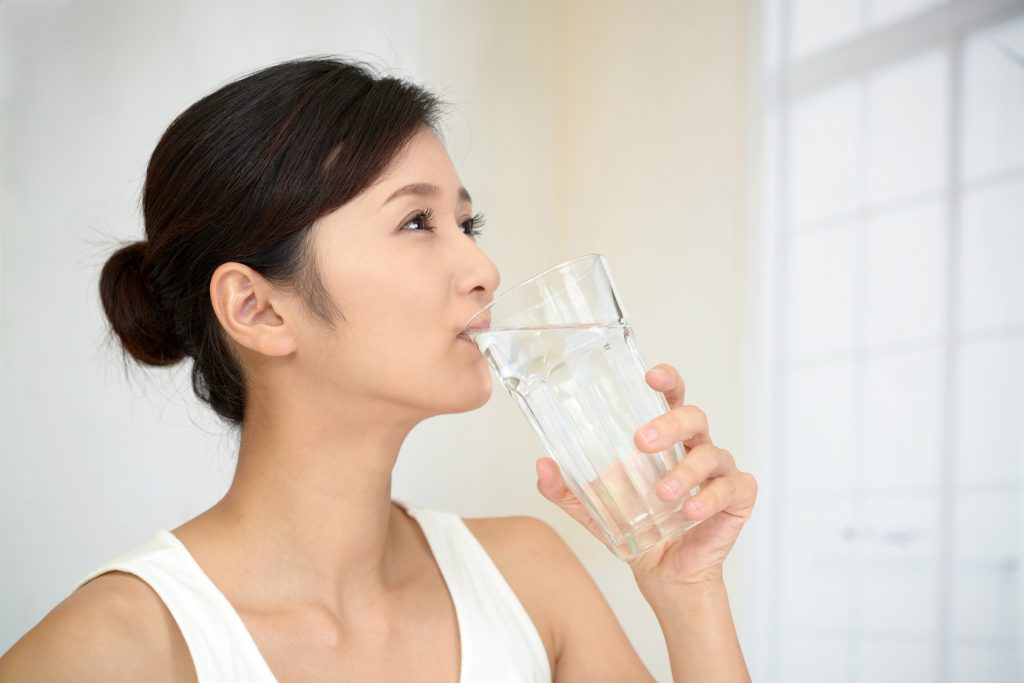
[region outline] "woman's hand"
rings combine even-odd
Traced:
[[[751,474],[737,469],[732,454],[712,444],[705,414],[698,406],[684,404],[684,383],[678,372],[668,364],[660,364],[647,372],[645,379],[652,388],[664,394],[671,410],[638,429],[634,436],[635,446],[643,452],[657,453],[680,441],[687,456],[658,484],[656,495],[668,502],[687,494],[696,484],[701,484],[701,491],[684,505],[681,512],[689,518],[703,521],[681,535],[669,539],[628,562],[643,592],[677,584],[689,585],[722,580],[722,563],[751,513],[757,494],[757,482]],[[599,526],[565,484],[556,462],[547,456],[537,460],[538,491],[568,513],[607,546],[607,542]],[[657,434],[653,441],[646,441],[642,433],[647,427],[655,427]],[[674,494],[667,490],[666,483],[679,483]]]

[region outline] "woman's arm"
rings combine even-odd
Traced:
[[[675,681],[750,681],[737,638],[722,577],[723,563],[753,509],[757,495],[757,483],[752,474],[739,470],[731,453],[715,445],[710,437],[707,416],[698,406],[684,404],[685,384],[675,369],[663,363],[646,373],[645,379],[652,388],[663,393],[670,409],[636,431],[633,444],[637,451],[654,454],[681,443],[686,455],[660,482],[655,492],[662,501],[676,501],[700,483],[701,490],[685,502],[680,513],[699,523],[683,533],[669,536],[634,558],[627,560],[641,591],[654,610],[666,639]],[[564,482],[559,468],[554,459],[546,457],[537,460],[538,490],[608,546],[604,532]],[[646,438],[647,431],[654,431],[654,438]]]
[[[196,681],[196,675],[186,644],[175,622],[158,596],[139,578],[119,572],[110,572],[94,579],[72,593],[0,657],[0,681],[13,683],[23,681],[36,683],[73,681],[86,683],[93,681],[108,683],[119,681]]]
[[[640,659],[602,593],[575,554],[556,530],[540,519],[522,516],[509,518],[503,530],[503,540],[514,548],[519,561],[540,584],[548,587],[556,627],[557,663],[553,679],[557,683],[614,681],[618,683],[654,680]],[[700,583],[672,585],[638,581],[638,587],[656,615],[667,645],[674,683],[734,683],[750,681],[733,622],[724,582],[718,579]]]
[[[641,591],[654,611],[666,640],[674,683],[689,683],[699,681],[714,681],[718,683],[748,683],[751,679],[738,640],[732,617],[725,585],[721,579],[709,582],[646,590],[641,585]]]

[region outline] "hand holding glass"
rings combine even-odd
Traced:
[[[465,330],[520,407],[550,457],[556,461],[567,485],[604,532],[609,547],[622,561],[633,559],[667,538],[683,533],[700,522],[684,517],[683,504],[700,490],[699,485],[677,500],[665,501],[657,496],[655,485],[685,457],[680,442],[657,454],[637,451],[632,437],[639,427],[670,410],[663,395],[650,387],[644,379],[647,369],[637,349],[633,332],[603,255],[590,253],[559,264],[510,289],[472,317]]]

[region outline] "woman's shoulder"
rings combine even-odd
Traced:
[[[119,571],[112,571],[100,575],[84,584],[62,601],[0,658],[0,680],[65,680],[88,681],[148,680],[195,681],[196,677],[187,646],[173,618],[157,594],[141,578]]]
[[[567,587],[580,586],[581,582],[593,584],[590,575],[561,535],[547,521],[526,514],[506,517],[462,518],[464,522],[490,556],[525,608],[537,627],[548,651],[552,666],[557,662],[565,643],[567,626],[561,617],[565,614],[564,598]]]
[[[464,523],[493,558],[499,557],[506,563],[528,571],[533,570],[553,571],[558,575],[571,575],[585,569],[575,553],[557,530],[545,520],[530,515],[517,515],[504,517],[462,518]]]
[[[564,590],[564,581],[576,582],[581,579],[593,583],[589,573],[574,551],[557,530],[549,523],[537,517],[525,515],[503,517],[463,518],[464,522],[506,577],[528,582],[530,590],[547,594],[547,598]]]
[[[548,650],[553,680],[654,680],[633,647],[607,600],[589,572],[559,532],[544,520],[528,516],[463,520],[491,556],[536,623]]]

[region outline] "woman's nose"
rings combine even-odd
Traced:
[[[491,300],[501,281],[500,272],[494,262],[477,246],[470,256],[472,260],[470,264],[462,270],[462,285],[459,290],[469,293],[478,288],[483,288],[487,294],[487,302]]]

